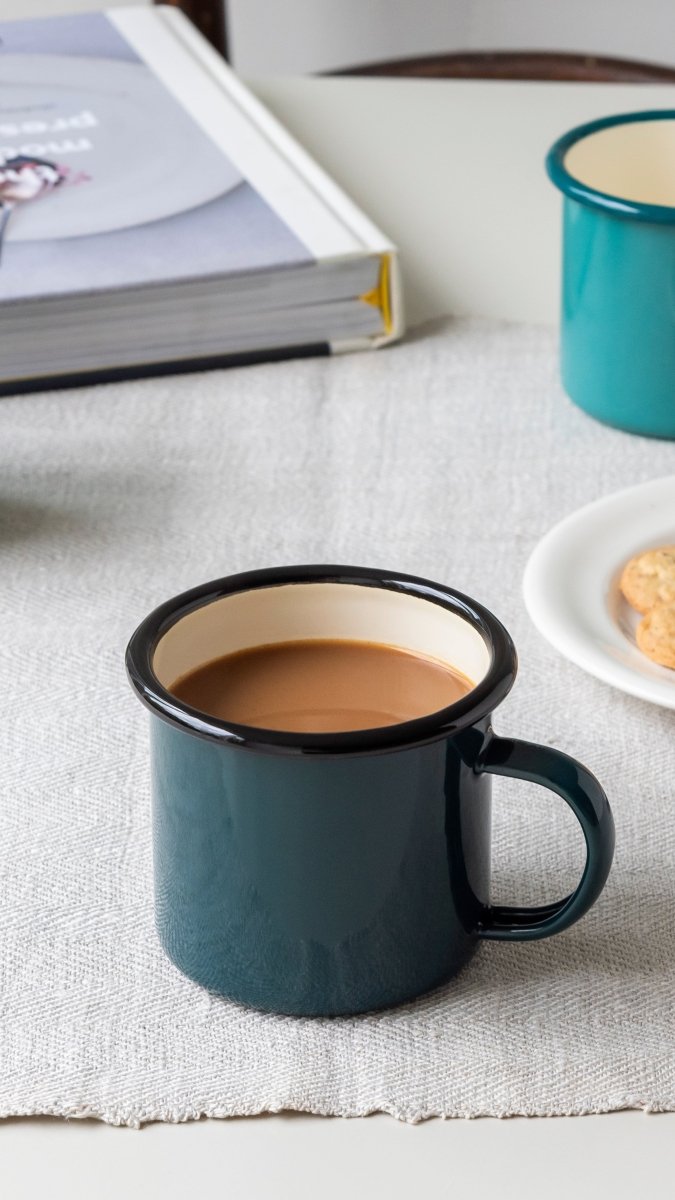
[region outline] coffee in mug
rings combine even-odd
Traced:
[[[210,660],[180,677],[168,688],[175,697],[191,707],[213,717],[260,728],[301,732],[337,732],[388,726],[422,717],[451,705],[474,687],[469,678],[440,660],[380,643],[342,639],[314,639],[283,642],[254,647]]]

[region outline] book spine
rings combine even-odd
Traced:
[[[317,260],[360,256],[368,250],[363,241],[298,169],[278,143],[276,123],[271,116],[261,125],[257,102],[210,46],[177,10],[165,8],[121,8],[107,11],[107,17],[186,112]]]
[[[404,325],[397,249],[317,164],[262,103],[258,100],[179,10],[165,6],[151,8],[108,10],[108,17],[180,103],[310,251],[317,261],[341,260],[371,254],[379,255],[386,280],[375,301],[371,296],[361,298],[380,308],[384,330],[364,344],[374,347],[402,336]]]
[[[270,111],[239,78],[181,11],[164,5],[158,11],[180,39],[202,65],[248,116],[270,143],[275,146],[298,175],[314,190],[367,251],[395,251],[393,244],[316,162]]]

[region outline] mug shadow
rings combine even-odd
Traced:
[[[483,948],[482,953],[499,953],[512,957],[520,978],[524,970],[533,986],[553,985],[566,977],[583,975],[595,985],[603,978],[620,977],[624,981],[643,982],[672,973],[675,956],[675,926],[672,919],[673,895],[642,892],[632,888],[613,887],[606,892],[593,910],[567,931],[547,939],[525,943],[510,942]]]
[[[647,894],[628,889],[605,897],[603,904],[564,933],[533,942],[481,942],[474,956],[455,977],[424,995],[387,1011],[391,1016],[406,1017],[417,1012],[433,1010],[438,1006],[439,1015],[445,1012],[447,1004],[461,1003],[463,997],[478,991],[488,993],[497,987],[505,999],[511,983],[520,991],[525,977],[532,991],[548,993],[574,980],[576,985],[595,989],[608,979],[620,980],[624,990],[646,989],[670,977],[675,959],[675,927],[672,921],[673,897],[668,895]],[[513,966],[512,979],[508,977],[511,962]]]
[[[30,496],[23,480],[14,495],[11,489],[12,480],[8,472],[4,475],[0,492],[0,549],[11,548],[18,543],[36,543],[43,540],[88,543],[100,553],[102,533],[108,543],[111,537],[119,535],[128,540],[136,525],[135,514],[143,509],[150,498],[156,506],[159,494],[165,515],[180,498],[172,473],[167,470],[162,476],[155,465],[151,479],[143,469],[114,465],[102,468],[96,464],[86,464],[79,470],[76,488],[69,470],[64,468],[51,471],[48,481],[41,479],[35,497]]]
[[[92,527],[92,522],[85,512],[61,507],[57,504],[42,504],[36,501],[26,501],[0,495],[0,549],[11,546],[18,542],[26,542],[46,538],[76,535]]]

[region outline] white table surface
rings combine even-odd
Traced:
[[[385,1115],[350,1120],[288,1115],[193,1123],[179,1126],[151,1125],[139,1132],[90,1122],[61,1122],[47,1119],[7,1121],[0,1133],[1,1193],[9,1200],[115,1200],[119,1197],[174,1200],[212,1195],[237,1200],[419,1200],[423,1197],[523,1200],[630,1200],[643,1196],[668,1197],[672,1194],[674,1117],[628,1112],[593,1117],[458,1121],[433,1120],[414,1126],[400,1124]]]
[[[670,1195],[675,1161],[675,1114],[622,1113],[577,1118],[441,1121],[405,1126],[386,1116],[347,1120],[290,1115],[145,1127],[141,1132],[88,1121],[8,1120],[0,1128],[0,1174],[2,1195],[12,1200],[144,1197],[172,1200],[213,1191],[242,1200],[387,1196],[389,1200],[425,1195],[561,1200],[605,1197],[628,1200],[639,1194]],[[606,112],[675,105],[675,89],[620,86],[414,83],[329,80],[266,80],[257,90],[403,248],[412,320],[452,311],[517,319],[554,320],[557,301],[558,204],[541,171],[542,152],[553,136],[580,121]]]

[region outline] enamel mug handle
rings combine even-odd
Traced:
[[[614,822],[606,795],[595,777],[576,760],[552,748],[512,739],[492,736],[478,766],[479,771],[530,781],[544,786],[560,795],[573,810],[582,828],[587,848],[587,859],[580,883],[574,892],[563,899],[547,905],[532,907],[488,906],[484,909],[478,934],[483,938],[503,940],[534,940],[561,932],[583,916],[599,896],[607,879],[613,858],[615,838]]]

